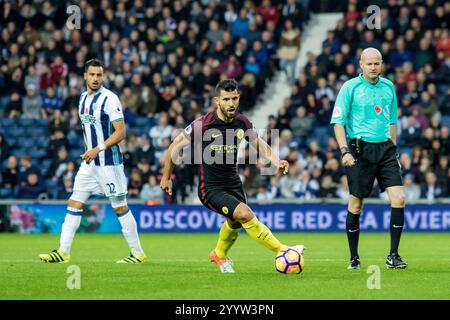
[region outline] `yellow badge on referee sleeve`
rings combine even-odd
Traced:
[[[224,206],[223,208],[222,206],[222,211],[224,214],[228,214],[229,212],[229,211],[228,207]]]

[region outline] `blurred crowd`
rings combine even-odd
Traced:
[[[222,78],[234,78],[239,81],[241,92],[241,112],[250,111],[277,69],[282,68],[288,70],[299,50],[300,32],[310,16],[309,0],[209,1],[175,0],[78,1],[81,14],[81,29],[69,30],[66,25],[69,16],[66,11],[73,1],[16,0],[2,2],[0,6],[0,138],[1,154],[0,198],[66,198],[71,194],[74,176],[80,163],[79,155],[83,153],[82,133],[77,113],[79,95],[84,89],[83,73],[85,61],[94,57],[103,60],[105,65],[105,86],[118,94],[123,106],[128,137],[121,145],[124,154],[126,171],[129,178],[129,197],[157,202],[183,200],[194,185],[195,168],[176,168],[175,173],[175,199],[165,199],[158,187],[161,170],[161,161],[175,132],[212,108],[211,100],[216,83]]]
[[[245,113],[253,108],[267,84],[278,70],[285,73],[292,92],[268,119],[267,131],[278,128],[281,135],[272,142],[268,133],[266,138],[292,166],[284,177],[260,176],[261,165],[240,165],[239,170],[247,195],[258,200],[329,197],[348,198],[348,188],[337,145],[329,123],[335,99],[342,84],[359,73],[359,56],[364,47],[376,47],[382,52],[384,63],[383,75],[395,82],[399,104],[398,142],[407,199],[450,197],[449,145],[450,107],[450,40],[449,35],[450,3],[445,1],[388,0],[370,1],[381,7],[381,29],[367,29],[366,1],[344,1],[344,18],[328,32],[319,55],[308,52],[307,64],[299,74],[295,73],[302,33],[310,17],[311,8],[319,3],[306,0],[254,0],[250,1],[178,0],[79,1],[82,16],[81,30],[68,30],[65,26],[69,1],[2,1],[0,16],[0,198],[38,198],[65,199],[70,196],[84,146],[77,111],[79,96],[84,89],[83,73],[85,60],[95,57],[105,62],[105,86],[117,93],[121,100],[127,126],[127,140],[121,143],[129,185],[129,197],[150,203],[183,202],[196,187],[196,170],[191,166],[177,166],[174,172],[174,196],[169,198],[160,191],[161,162],[175,133],[212,108],[211,101],[215,84],[222,78],[237,78],[242,92],[240,110]],[[383,197],[376,185],[372,197]]]
[[[260,199],[279,197],[287,198],[348,197],[347,181],[340,159],[340,153],[329,123],[336,97],[343,83],[359,74],[359,58],[362,50],[368,47],[375,47],[382,53],[384,62],[383,75],[395,83],[397,95],[399,116],[397,138],[407,201],[421,198],[431,200],[450,196],[450,169],[449,165],[450,147],[449,129],[450,125],[450,2],[433,0],[419,1],[412,0],[404,1],[391,0],[371,2],[380,6],[381,30],[366,28],[369,17],[366,12],[366,2],[350,0],[343,16],[334,29],[329,30],[319,55],[308,52],[306,65],[291,86],[291,94],[269,119],[269,127],[281,130],[280,147],[281,156],[288,159],[291,164],[289,175],[278,180],[268,178],[258,181],[249,172],[245,185],[259,187],[252,194]],[[371,197],[386,198],[386,193],[381,193],[376,183]]]

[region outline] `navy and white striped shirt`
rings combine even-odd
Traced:
[[[78,110],[79,115],[82,125],[84,140],[87,150],[95,148],[98,144],[102,143],[110,137],[114,131],[113,122],[119,121],[124,119],[121,103],[117,95],[111,91],[102,86],[99,90],[94,93],[89,95],[87,91],[81,94]],[[119,145],[112,146],[112,147],[100,152],[94,161],[90,162],[91,165],[104,166],[119,165],[123,163],[123,157]]]

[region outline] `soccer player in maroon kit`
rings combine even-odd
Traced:
[[[260,222],[247,204],[247,199],[237,169],[237,155],[240,142],[245,138],[266,159],[282,174],[287,174],[290,164],[284,160],[280,160],[267,143],[258,136],[252,124],[244,115],[237,112],[240,97],[237,82],[233,79],[219,81],[215,90],[215,102],[218,108],[196,120],[184,129],[183,134],[178,135],[170,146],[164,162],[164,171],[160,187],[171,196],[172,190],[171,174],[175,164],[174,161],[182,148],[190,145],[194,158],[199,170],[199,181],[198,194],[201,201],[207,208],[225,216],[226,220],[221,228],[218,241],[215,249],[210,252],[210,260],[220,267],[221,272],[234,272],[231,259],[228,257],[228,253],[243,226],[249,236],[277,254],[286,247],[275,237],[267,226]],[[302,254],[304,249],[304,245],[298,245],[293,248]]]

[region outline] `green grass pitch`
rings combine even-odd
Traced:
[[[278,238],[287,245],[302,244],[306,246],[304,271],[299,275],[284,275],[277,273],[274,267],[274,254],[249,238],[245,233],[241,233],[230,254],[234,261],[236,274],[221,274],[218,269],[208,258],[210,251],[215,245],[218,234],[141,234],[141,242],[149,258],[147,263],[136,265],[121,265],[113,262],[128,255],[128,248],[121,234],[102,235],[98,234],[77,234],[72,249],[72,260],[67,264],[45,264],[38,259],[38,254],[48,252],[58,247],[59,235],[36,235],[0,234],[0,299],[105,299],[226,300],[243,299],[248,300],[271,299],[275,300],[310,299],[450,299],[450,274],[448,270],[450,262],[450,234],[410,234],[404,232],[399,252],[409,264],[407,270],[387,270],[384,264],[389,249],[389,234],[360,234],[360,250],[362,270],[346,270],[348,262],[348,247],[345,233],[334,234],[294,233],[277,233]],[[67,289],[67,281],[71,275],[66,268],[74,264],[80,268],[81,289]],[[367,283],[374,274],[367,272],[370,265],[380,266],[380,289],[369,289]]]

